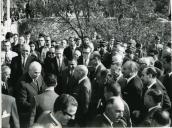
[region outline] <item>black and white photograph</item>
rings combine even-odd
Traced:
[[[0,0],[0,63],[1,67],[0,72],[0,82],[1,86],[0,93],[0,109],[1,113],[0,128],[116,128],[153,127],[172,127],[172,60],[171,11],[172,0]]]

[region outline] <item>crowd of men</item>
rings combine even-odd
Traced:
[[[105,41],[102,37],[98,35],[91,39],[87,35],[81,39],[73,36],[58,42],[52,39],[49,35],[39,34],[37,40],[33,40],[29,31],[23,35],[13,34],[9,32],[6,35],[6,40],[2,41],[1,64],[2,78],[1,76],[2,100],[2,128],[48,128],[75,127],[165,127],[171,127],[172,111],[171,105],[172,99],[172,64],[171,60],[172,56],[171,42],[161,44],[159,37],[156,37],[154,42],[148,46],[144,46],[132,38],[127,42],[119,42],[112,37],[109,41]]]

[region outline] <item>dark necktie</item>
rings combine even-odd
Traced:
[[[25,58],[23,58],[23,62],[22,65],[24,69],[25,63]]]
[[[58,71],[62,70],[61,69],[61,66],[60,59],[57,60],[58,64]]]
[[[34,81],[35,86],[36,85],[38,93],[38,95],[40,90],[39,87],[38,82],[35,78]]]

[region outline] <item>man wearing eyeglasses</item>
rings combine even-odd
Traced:
[[[78,104],[75,98],[72,96],[68,94],[63,94],[59,96],[56,100],[54,104],[54,107],[53,112],[47,112],[40,116],[37,122],[37,124],[38,124],[48,127],[53,127],[57,128],[56,127],[60,128],[62,127],[69,126],[68,124],[70,120],[74,120],[75,119],[75,115],[77,110]]]

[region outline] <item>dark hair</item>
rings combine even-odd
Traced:
[[[101,71],[100,74],[101,77],[107,77],[107,75],[111,72],[107,69],[105,69]]]
[[[77,64],[77,61],[73,56],[69,58],[68,61],[68,62],[71,61],[75,61]]]
[[[26,30],[25,35],[27,35],[31,34],[31,31],[27,31]]]
[[[142,44],[140,43],[136,43],[136,48],[141,48]]]
[[[153,67],[148,67],[146,70],[146,74],[149,75],[147,74],[151,74],[153,78],[157,77],[157,72],[155,68]]]
[[[53,111],[55,112],[60,111],[64,111],[69,107],[71,106],[69,105],[76,106],[77,108],[78,104],[75,98],[72,96],[68,94],[63,94],[61,95],[55,100],[54,107]]]
[[[107,82],[106,85],[105,85],[108,92],[112,92],[113,94],[113,96],[119,96],[121,93],[121,88],[119,84],[120,83],[114,82]]]
[[[132,49],[128,48],[125,50],[126,53],[131,54],[133,53]]]
[[[51,40],[51,44],[53,42],[57,42],[55,40]]]
[[[76,39],[74,39],[76,43],[77,41],[82,39],[78,38],[75,38]]]
[[[155,49],[151,49],[148,51],[148,55],[151,56],[158,55],[158,51]]]
[[[161,69],[159,70],[163,70],[163,65],[161,61],[155,61],[154,66],[155,67]]]
[[[7,32],[5,38],[7,39],[5,40],[12,38],[14,36],[13,33],[9,32]]]
[[[43,37],[44,39],[45,35],[46,34],[41,33],[39,33],[39,38]]]
[[[31,42],[30,40],[29,45],[34,44],[36,47],[36,42],[32,41]]]
[[[152,89],[146,94],[150,96],[151,96],[155,103],[158,103],[162,101],[163,96],[161,91],[159,90]]]
[[[82,51],[84,49],[88,49],[88,47],[91,51],[91,49],[90,45],[86,44],[83,44],[83,46]]]
[[[45,84],[48,86],[46,87],[55,86],[57,85],[57,79],[56,75],[49,73],[50,74],[46,74],[44,78]]]
[[[172,55],[170,54],[168,54],[163,57],[163,58],[167,63],[171,63],[172,59]]]
[[[172,43],[170,41],[169,43],[168,41],[167,46],[171,48],[172,47]]]
[[[163,126],[170,124],[170,119],[168,111],[162,110],[160,109],[154,112],[156,113],[153,114],[153,118],[156,122],[158,125]]]
[[[88,36],[84,36],[83,39],[88,38],[90,38]]]
[[[55,46],[56,51],[57,50],[62,49],[64,49],[62,45],[59,45]]]

